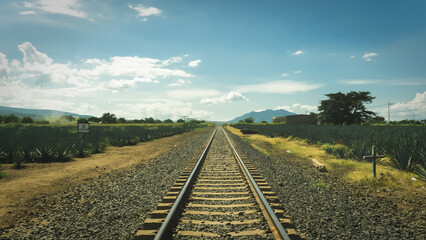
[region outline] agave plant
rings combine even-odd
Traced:
[[[406,171],[412,171],[415,165],[415,160],[414,156],[416,152],[416,145],[413,139],[408,138],[403,136],[399,136],[401,137],[396,138],[394,142],[389,142],[385,147],[386,154],[389,156],[391,166],[399,170]]]
[[[357,160],[362,161],[365,159],[362,157],[369,155],[371,151],[371,147],[368,147],[367,144],[366,144],[362,142],[357,142],[353,144],[352,143],[350,154],[351,157]]]
[[[74,148],[74,144],[70,144],[70,142],[68,141],[66,142],[58,142],[52,149],[55,160],[55,161],[62,162],[70,161],[71,159],[71,153],[73,152]]]
[[[22,155],[21,151],[17,150],[13,152],[13,163],[15,168],[18,169],[22,169],[23,167],[23,163],[24,165],[25,161],[23,154]]]
[[[334,150],[334,147],[324,147],[323,150],[328,154],[333,154]]]
[[[336,157],[339,158],[345,158],[347,156],[348,152],[348,148],[344,146],[337,146],[339,147],[335,147],[333,152]]]
[[[35,148],[37,161],[40,162],[45,163],[52,162],[53,158],[53,148],[47,144],[45,143],[41,143]]]
[[[80,135],[81,134],[76,133],[74,136],[75,141],[74,148],[75,153],[76,151],[76,156],[80,158],[83,158],[87,156],[86,148],[86,144],[85,137]]]

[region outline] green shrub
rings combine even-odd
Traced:
[[[326,147],[322,148],[327,154],[333,154],[334,150],[334,147]]]
[[[337,158],[346,158],[348,154],[348,148],[345,146],[337,146],[339,147],[335,147],[333,153]]]

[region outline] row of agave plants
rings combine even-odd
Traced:
[[[175,124],[166,126],[91,126],[89,134],[82,134],[78,133],[76,127],[70,126],[10,126],[0,127],[0,163],[14,163],[16,168],[21,168],[24,163],[39,162],[37,163],[60,162],[70,161],[73,157],[85,157],[91,154],[103,152],[106,146],[119,146],[134,145],[138,142],[141,142],[182,133],[196,127],[200,127],[200,125],[192,125]]]
[[[390,160],[390,165],[399,170],[416,172],[420,179],[426,180],[426,127],[422,126],[367,126],[353,125],[341,126],[319,125],[296,125],[274,124],[233,124],[232,126],[241,130],[253,130],[270,137],[293,137],[302,139],[306,139],[308,143],[340,145],[339,147],[328,147],[323,149],[328,153],[331,153],[340,158],[352,158],[360,161],[364,161],[363,157],[371,154],[371,149],[374,144],[380,154],[385,154]]]

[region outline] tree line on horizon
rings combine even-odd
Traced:
[[[20,118],[14,114],[4,115],[0,114],[0,124],[18,123],[27,124],[65,124],[78,122],[81,123],[98,123],[113,124],[136,123],[174,123],[174,121],[170,119],[161,120],[159,119],[154,119],[153,117],[149,117],[142,119],[138,119],[128,120],[122,117],[118,119],[115,114],[106,112],[100,117],[81,118],[77,118],[71,115],[64,115],[53,121],[45,120],[46,119],[39,120],[35,120],[29,116],[27,116]],[[195,120],[193,119],[188,122],[193,123],[199,123],[206,122],[203,120]],[[187,122],[183,119],[178,119],[175,123],[184,123]]]

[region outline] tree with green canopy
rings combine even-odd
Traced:
[[[320,106],[318,107],[321,123],[331,124],[338,125],[344,125],[359,124],[370,121],[370,120],[377,115],[374,112],[366,110],[364,104],[373,102],[371,101],[376,98],[370,95],[370,91],[360,91],[358,92],[352,91],[346,94],[341,92],[335,93],[325,94],[330,99],[322,100]]]
[[[117,116],[116,118],[115,114],[108,113],[104,113],[101,118],[101,121],[104,123],[117,123]]]

